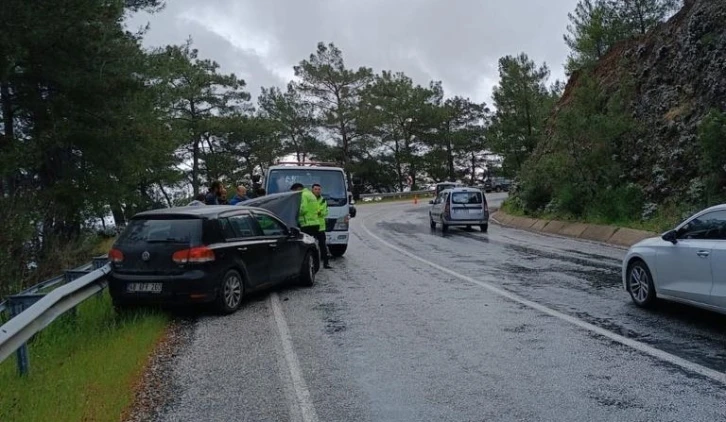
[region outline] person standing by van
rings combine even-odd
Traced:
[[[318,201],[314,194],[300,183],[294,183],[289,190],[294,191],[302,191],[298,219],[298,223],[302,232],[314,237],[317,239],[319,230],[319,216],[318,218],[319,206]]]
[[[329,262],[329,256],[326,241],[326,219],[328,212],[327,200],[322,195],[322,186],[316,183],[312,185],[312,192],[316,197],[318,204],[318,208],[319,230],[317,236],[318,241],[320,246],[324,269],[331,269]]]

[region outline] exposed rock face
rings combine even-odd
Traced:
[[[703,173],[700,169],[700,145],[698,141],[698,124],[711,109],[726,111],[726,0],[688,0],[680,11],[660,27],[642,37],[625,41],[615,46],[595,67],[594,75],[607,92],[614,92],[626,77],[636,86],[630,109],[643,131],[641,135],[630,140],[620,156],[627,171],[626,178],[642,186],[650,200],[660,202],[666,198],[687,195],[693,191]],[[574,74],[568,83],[558,108],[567,107],[578,84],[579,74]]]

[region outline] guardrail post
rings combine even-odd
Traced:
[[[99,257],[93,258],[92,265],[93,269],[95,270],[101,268],[107,264],[109,259],[105,256],[101,256],[103,257]]]
[[[21,347],[16,350],[16,356],[18,371],[20,376],[24,376],[28,374],[29,368],[29,359],[27,345],[25,342]],[[15,300],[11,297],[8,301],[9,302],[10,316],[11,319],[16,316],[23,312],[24,308],[25,310],[24,302],[20,300]]]

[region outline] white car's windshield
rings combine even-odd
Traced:
[[[313,184],[321,184],[323,197],[327,199],[330,206],[341,206],[347,204],[347,193],[344,176],[341,171],[333,170],[305,169],[277,169],[269,172],[267,187],[267,192],[271,194],[289,191],[291,186],[295,183],[301,183],[307,188],[311,188]]]

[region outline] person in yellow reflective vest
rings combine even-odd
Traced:
[[[302,232],[303,232],[317,238],[319,230],[319,219],[318,215],[319,207],[318,201],[314,194],[300,183],[295,183],[289,188],[293,191],[302,191],[298,219],[298,224]]]
[[[324,268],[328,269],[332,268],[329,264],[329,256],[326,241],[326,218],[328,215],[328,209],[327,200],[322,195],[322,189],[321,185],[316,183],[312,185],[312,193],[315,195],[318,205],[319,231],[317,236],[321,251]]]

